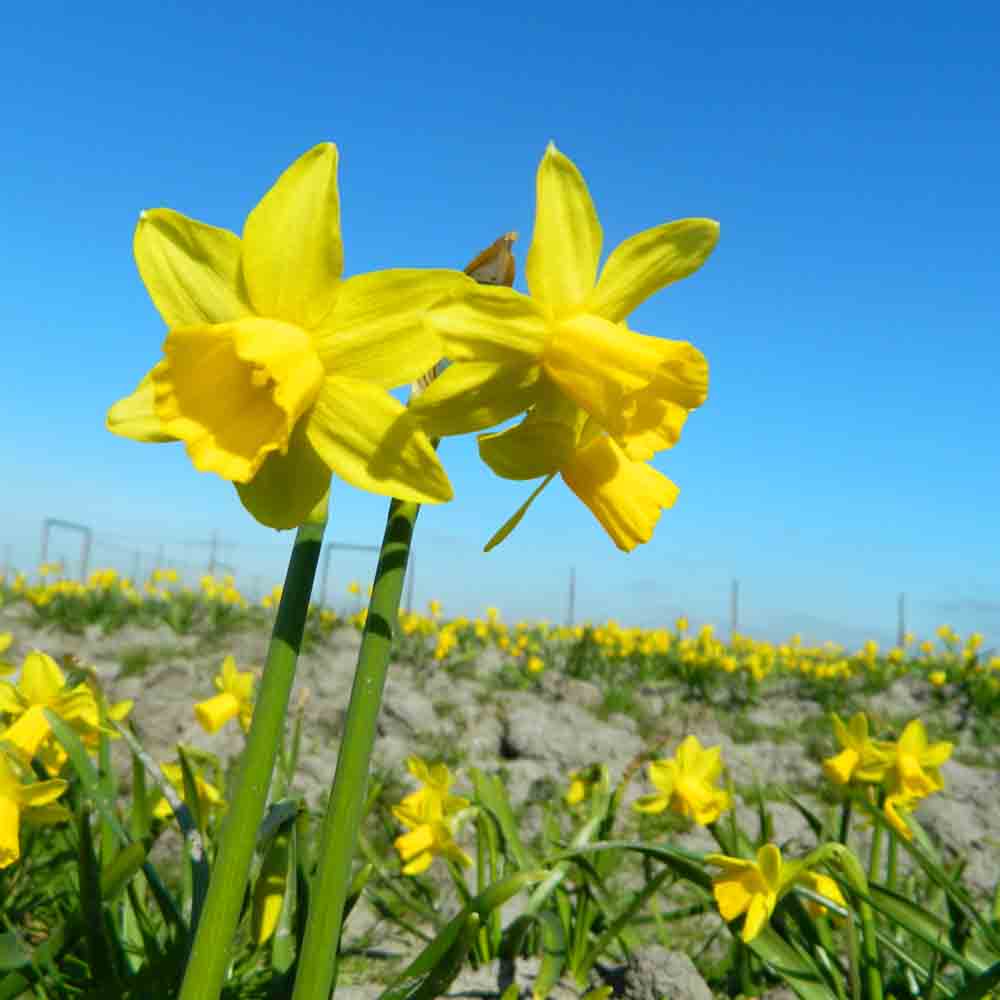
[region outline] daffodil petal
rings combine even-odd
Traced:
[[[532,493],[529,497],[489,540],[484,547],[484,552],[488,552],[506,539],[509,535],[520,523],[530,506],[554,477],[554,473],[546,477],[543,481]]]
[[[452,488],[430,442],[403,405],[383,389],[365,382],[341,377],[328,377],[317,398],[307,426],[309,440],[323,460],[334,473],[356,487],[375,493],[423,503],[444,503],[453,497]]]
[[[539,166],[536,178],[536,208],[534,230],[526,264],[526,280],[532,296],[554,312],[581,304],[594,289],[602,242],[602,230],[587,185],[576,166],[550,142]]]
[[[427,434],[437,437],[473,432],[496,425],[528,409],[536,396],[541,370],[536,363],[471,362],[456,363],[447,368],[410,402],[410,411]]]
[[[36,755],[41,744],[50,734],[51,728],[45,716],[43,706],[36,704],[26,710],[0,735],[0,739],[19,749],[30,759]]]
[[[262,524],[277,529],[286,529],[296,527],[304,523],[313,509],[330,488],[331,474],[330,469],[309,440],[306,421],[300,421],[293,430],[286,455],[275,452],[269,454],[250,482],[234,484],[244,507]],[[243,684],[252,686],[253,677],[247,674]]]
[[[0,870],[14,863],[20,856],[19,832],[20,826],[20,812],[17,802],[3,795],[0,799]]]
[[[652,761],[648,766],[648,772],[650,780],[662,795],[669,798],[673,793],[677,775],[677,766],[673,760],[664,760]]]
[[[66,684],[65,676],[53,658],[40,650],[32,650],[23,661],[21,678],[17,688],[29,704],[48,704],[64,691]]]
[[[330,311],[337,296],[343,261],[337,176],[338,152],[333,143],[322,143],[305,153],[289,166],[248,216],[243,229],[243,272],[250,300],[259,315],[277,318],[311,330],[318,327]]]
[[[601,437],[577,452],[572,462],[561,470],[562,479],[591,511],[620,550],[627,552],[650,539],[663,509],[671,507],[679,494],[679,487],[646,463],[631,462],[610,438]]]
[[[470,280],[459,295],[453,295],[432,305],[427,311],[427,321],[442,339],[445,354],[451,361],[482,361],[520,363],[535,361],[541,354],[549,333],[549,323],[541,307],[531,298],[504,286],[480,285]]]
[[[234,718],[239,714],[240,706],[238,701],[231,693],[224,692],[198,703],[194,705],[194,712],[195,716],[200,725],[209,733],[214,733],[224,726],[229,720]]]
[[[459,271],[400,269],[374,272],[353,277],[342,283],[334,309],[313,336],[317,351],[327,371],[332,374],[365,380],[387,389],[413,381],[433,366],[444,355],[441,337],[425,321],[428,305],[473,283]]]
[[[754,895],[750,901],[741,935],[742,940],[748,943],[756,938],[767,922],[772,911],[769,898],[762,895]]]
[[[542,362],[546,374],[567,395],[617,437],[640,435],[651,430],[662,431],[664,417],[662,402],[669,402],[689,409],[699,406],[707,397],[708,367],[703,354],[687,342],[668,341],[635,333],[601,318],[587,313],[562,322],[546,344]]]
[[[164,344],[165,362],[153,369],[157,413],[167,431],[182,439],[195,467],[201,471],[212,471],[233,482],[249,482],[272,451],[286,452],[293,428],[313,402],[323,383],[323,370],[307,334],[297,326],[275,320],[248,317],[234,323],[171,329]]]
[[[659,452],[673,447],[679,438],[689,411],[682,406],[667,400],[656,398],[647,393],[637,397],[634,424],[644,429],[621,435],[618,440],[626,455],[634,461],[647,461]]]
[[[668,798],[660,794],[650,794],[641,796],[633,802],[633,807],[636,811],[649,814],[659,814],[665,811],[668,803]]]
[[[758,865],[765,880],[769,887],[776,888],[781,884],[782,860],[780,850],[775,844],[766,844],[758,850]]]
[[[747,909],[753,897],[749,891],[741,876],[737,873],[735,876],[725,875],[713,881],[713,893],[721,915],[727,922],[735,919]]]
[[[155,412],[155,391],[151,372],[145,375],[134,392],[113,404],[107,414],[105,424],[107,429],[116,435],[145,443],[162,443],[179,440],[164,430],[162,422]]]
[[[562,422],[535,418],[533,412],[519,424],[502,432],[480,435],[478,441],[479,455],[497,476],[512,480],[529,480],[557,472],[573,458],[577,437],[576,427]]]
[[[701,267],[716,245],[719,235],[719,224],[711,219],[691,218],[668,223],[649,229],[627,239],[617,246],[606,261],[596,286],[586,301],[586,310],[615,322],[623,320],[636,308],[653,294],[670,284],[686,277]]]
[[[160,208],[142,212],[133,239],[134,254],[141,277],[154,304],[168,327],[229,322],[248,315],[251,311],[240,276],[241,241],[234,233],[195,220],[169,209]]]

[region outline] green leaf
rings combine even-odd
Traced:
[[[31,956],[14,932],[7,932],[0,935],[0,971],[7,971],[20,968],[30,963]]]

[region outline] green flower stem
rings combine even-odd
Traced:
[[[377,570],[365,625],[334,778],[323,825],[319,854],[319,868],[312,885],[309,913],[292,1000],[327,1000],[335,981],[344,903],[351,880],[351,864],[365,805],[370,760],[400,602],[411,540],[420,505],[393,499],[390,504]]]
[[[325,519],[307,522],[298,529],[274,626],[245,749],[241,756],[234,794],[225,820],[207,894],[178,1000],[215,1000],[219,997],[231,958],[231,946],[245,892],[258,831],[264,813],[274,765],[283,737],[284,725],[325,525]]]

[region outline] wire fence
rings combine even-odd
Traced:
[[[92,526],[55,518],[44,518],[40,524],[36,562],[30,558],[31,543],[18,545],[21,564],[15,564],[13,544],[0,545],[0,579],[9,580],[17,570],[33,576],[42,564],[59,564],[61,576],[82,581],[96,568],[112,568],[140,585],[157,569],[172,568],[183,583],[196,588],[204,575],[219,578],[232,574],[243,596],[256,603],[282,581],[291,544],[246,543],[229,540],[215,530],[204,537],[164,539],[153,545],[137,542],[111,532],[93,530]],[[378,547],[331,539],[324,542],[313,597],[318,606],[355,612],[363,604],[365,587],[373,581]],[[579,582],[575,567],[565,567],[562,584],[551,573],[542,603],[548,606],[549,620],[570,625],[578,623]],[[717,599],[718,612],[708,619],[721,633],[754,635],[757,631],[747,619],[741,581],[733,579],[728,584],[728,601]],[[910,603],[905,592],[895,595],[895,621],[891,619],[892,598],[886,601],[879,635],[902,646],[910,626]],[[404,586],[404,608],[413,611],[420,563],[419,547],[412,550]],[[439,596],[438,583],[427,570],[419,589],[424,596]],[[464,581],[461,588],[466,601],[473,597]],[[481,577],[476,581],[485,588],[489,583]],[[349,594],[349,586],[362,592]]]

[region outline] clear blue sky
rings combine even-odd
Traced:
[[[481,545],[528,493],[527,485],[499,481],[478,464],[472,439],[448,440],[441,451],[458,496],[450,506],[422,511],[416,547],[418,604],[437,595],[454,615],[497,604],[507,617],[563,617],[569,567],[577,567],[577,616],[653,626],[686,611],[694,621],[726,622],[730,580],[741,580],[743,624],[760,636],[892,640],[897,592],[907,592],[911,627],[925,636],[942,621],[1000,642],[998,375],[1000,371],[1000,190],[1000,8],[994,3],[703,4],[622,3],[366,4],[83,5],[40,1],[9,9],[0,46],[3,266],[0,270],[4,387],[0,542],[19,566],[34,566],[43,516],[86,522],[98,532],[97,562],[129,566],[133,549],[204,564],[208,546],[180,545],[218,533],[241,580],[278,581],[291,539],[254,524],[225,482],[193,471],[180,446],[143,446],[106,433],[103,414],[156,360],[165,331],[140,282],[130,250],[139,210],[162,205],[239,232],[246,214],[291,160],[322,139],[338,143],[347,274],[394,266],[459,266],[506,230],[519,229],[521,270],[532,227],[535,168],[550,138],[584,171],[605,229],[605,252],[636,231],[681,216],[713,216],[723,224],[719,248],[701,272],[660,294],[632,315],[640,331],[694,342],[711,361],[710,401],[690,419],[680,446],[655,461],[682,489],[676,509],[664,513],[652,542],[625,557],[562,484],[554,484],[502,548],[483,556]],[[336,485],[329,538],[358,544],[378,541],[386,502]],[[368,557],[344,554],[334,563],[333,586],[372,574]],[[72,553],[64,535],[53,554]]]

